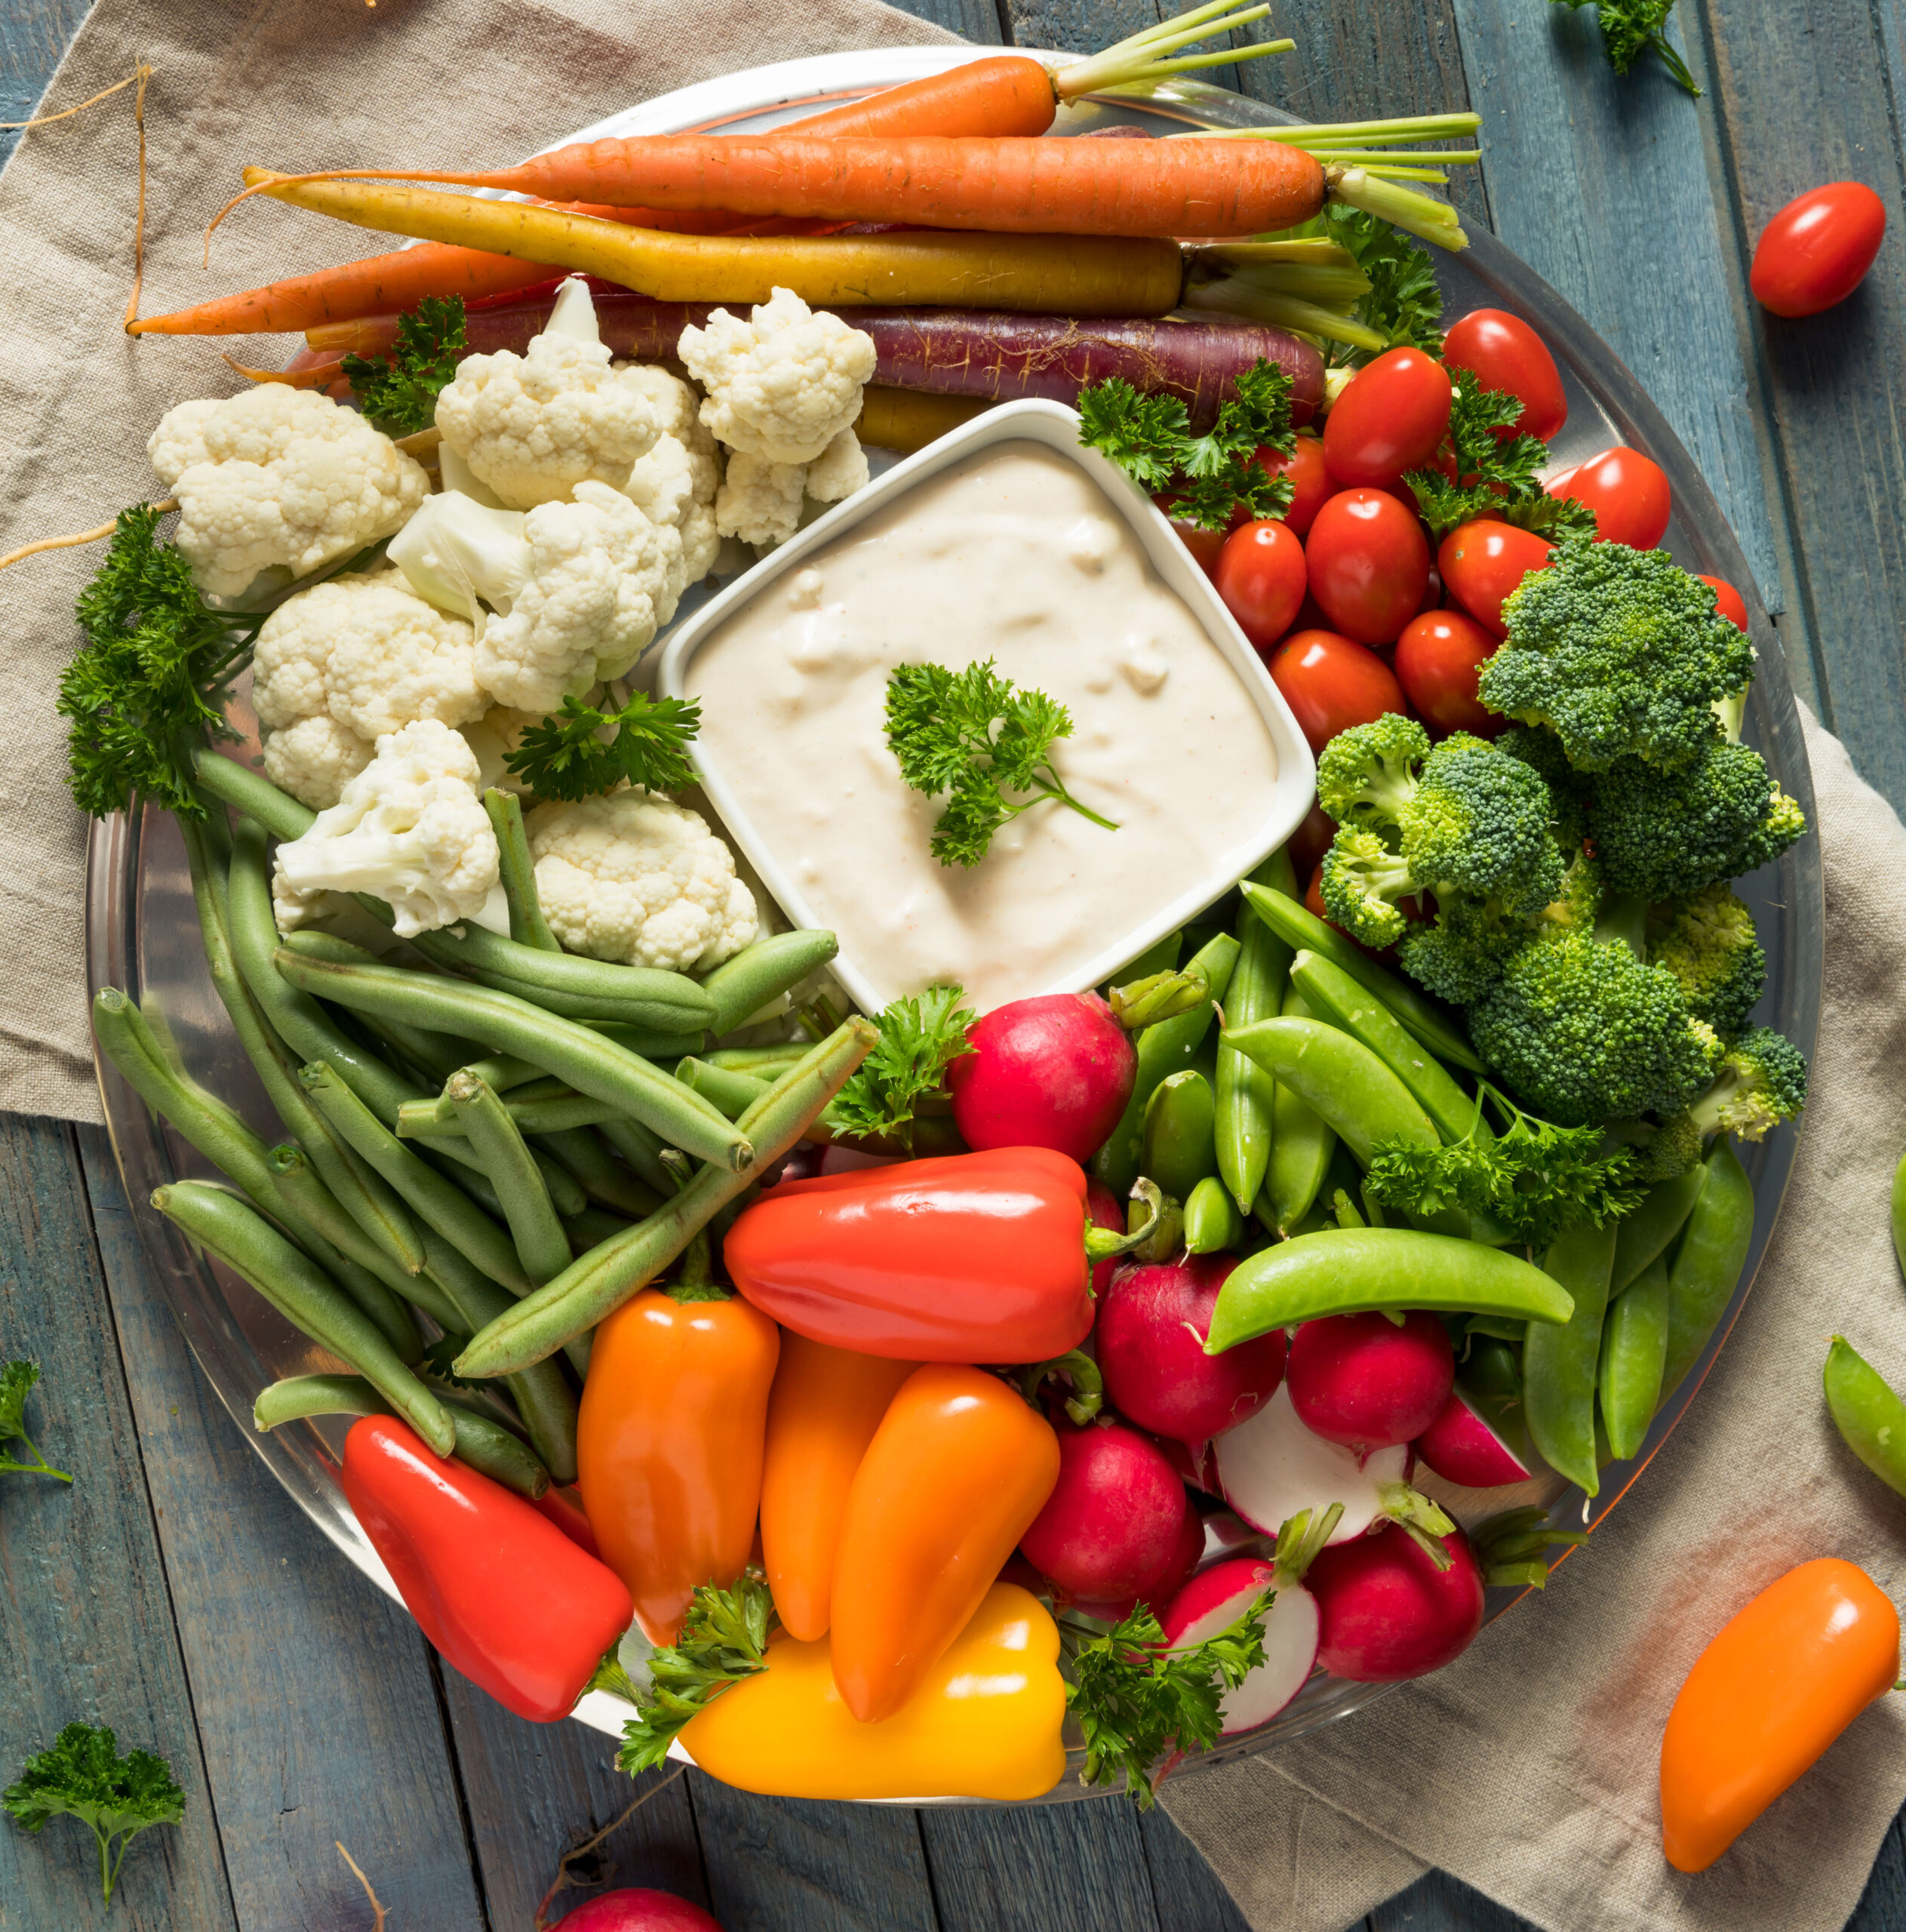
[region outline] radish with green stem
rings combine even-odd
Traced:
[[[1400,1523],[1319,1553],[1306,1577],[1306,1587],[1317,1602],[1320,1622],[1318,1656],[1324,1669],[1333,1675],[1361,1682],[1392,1682],[1419,1677],[1443,1667],[1465,1651],[1482,1626],[1484,1608],[1483,1575],[1468,1537],[1453,1526],[1437,1541],[1414,1537]]]

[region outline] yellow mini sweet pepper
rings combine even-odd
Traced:
[[[840,1800],[946,1797],[1003,1800],[1034,1798],[1053,1788],[1065,1769],[1060,1731],[1065,1708],[1057,1627],[1044,1606],[1025,1589],[1003,1583],[992,1587],[967,1625],[895,1715],[867,1724],[853,1718],[834,1684],[828,1641],[800,1642],[782,1635],[770,1644],[767,1669],[724,1692],[686,1725],[681,1741],[700,1768],[727,1783],[758,1794]]]

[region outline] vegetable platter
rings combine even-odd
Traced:
[[[1745,561],[1706,484],[1634,377],[1556,294],[1485,232],[1459,253],[1436,252],[1446,319],[1485,307],[1508,311],[1533,326],[1555,358],[1567,405],[1567,422],[1548,451],[1551,473],[1618,445],[1646,453],[1667,477],[1674,510],[1662,542],[1682,566],[1740,587],[1757,657],[1742,731],[1785,792],[1812,818],[1812,797],[1800,721],[1776,636],[1755,595]],[[158,1122],[104,1056],[99,1064],[110,1132],[143,1238],[200,1365],[235,1420],[294,1500],[349,1558],[387,1592],[396,1588],[347,1503],[340,1478],[346,1418],[321,1416],[265,1434],[253,1431],[254,1401],[274,1380],[333,1367],[330,1358],[149,1203],[155,1189],[213,1170],[169,1128]],[[89,857],[88,971],[91,988],[121,987],[159,1017],[183,1069],[271,1139],[279,1131],[261,1086],[226,1019],[208,974],[178,822],[149,805],[94,822]],[[669,132],[755,132],[982,57],[980,51],[933,48],[833,56],[736,74],[659,99],[570,137],[572,141]],[[1471,1525],[1508,1507],[1526,1506],[1559,1532],[1593,1526],[1625,1492],[1682,1414],[1726,1338],[1766,1247],[1792,1162],[1797,1134],[1785,1125],[1738,1149],[1753,1188],[1753,1228],[1738,1284],[1698,1356],[1627,1460],[1604,1463],[1594,1497],[1546,1471],[1517,1487],[1467,1491],[1419,1470],[1415,1480],[1459,1522]],[[1804,838],[1742,884],[1767,956],[1767,1022],[1810,1056],[1821,998],[1821,886],[1817,841]],[[1179,77],[1138,95],[1084,97],[1061,115],[1061,137],[1284,125],[1288,117],[1234,94]],[[1184,1773],[1265,1749],[1365,1705],[1389,1686],[1317,1674],[1269,1721],[1188,1757]],[[612,1735],[622,1732],[629,1706],[605,1690],[592,1690],[575,1709],[577,1718]],[[239,759],[257,758],[257,728],[241,703],[232,712]],[[682,596],[675,626],[687,625],[720,588],[703,583]],[[1502,1615],[1523,1592],[1504,1585],[1488,1589],[1486,1616]],[[1090,1795],[1078,1778],[1064,1776],[1037,1802]],[[1087,1756],[1075,1721],[1067,1721],[1068,1770],[1078,1772]],[[638,681],[652,685],[667,632],[645,656]],[[1224,1530],[1208,1531],[1207,1558],[1224,1554]],[[967,1802],[889,1793],[888,1801]],[[870,450],[876,472],[895,459]]]

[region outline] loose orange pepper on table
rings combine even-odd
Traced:
[[[1050,1495],[1058,1478],[1060,1449],[1053,1427],[1007,1383],[976,1367],[930,1363],[912,1373],[896,1392],[862,1460],[847,1498],[832,1592],[831,1652],[834,1677],[847,1709],[863,1724],[887,1719],[907,1703],[970,1620],[1028,1526]]]
[[[768,1405],[761,1509],[763,1562],[777,1612],[789,1635],[804,1642],[819,1639],[828,1632],[834,1571],[849,1493],[861,1461],[894,1395],[918,1364],[826,1346],[785,1331]]]
[[[657,1645],[673,1643],[696,1586],[730,1585],[749,1560],[760,1501],[767,1405],[780,1349],[777,1326],[744,1300],[706,1283],[705,1252],[693,1247],[682,1278],[669,1290],[643,1291],[597,1326],[577,1424],[578,1487],[604,1561],[629,1586],[643,1631]]]
[[[1697,1661],[1677,1698],[1663,1736],[1660,1770],[1664,1847],[1668,1862],[1679,1870],[1696,1873],[1711,1866],[1769,1804],[1814,1764],[1863,1709],[1892,1689],[1899,1673],[1900,1623],[1895,1607],[1860,1568],[1841,1559],[1824,1558],[1800,1564],[1757,1595],[1722,1629]]]

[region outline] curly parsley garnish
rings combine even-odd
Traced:
[[[17,1472],[45,1475],[69,1483],[72,1477],[50,1465],[26,1433],[24,1422],[24,1407],[27,1394],[39,1380],[38,1364],[26,1361],[10,1361],[0,1367],[0,1444],[20,1441],[34,1459],[30,1462],[16,1459],[11,1453],[0,1454],[0,1472]]]
[[[461,297],[423,297],[415,310],[398,315],[396,339],[388,358],[369,358],[349,353],[343,359],[342,372],[349,380],[364,414],[376,427],[394,438],[410,435],[435,426],[437,395],[456,376],[458,359],[466,347],[466,311]]]
[[[574,801],[629,783],[654,792],[675,792],[696,782],[687,749],[699,732],[699,706],[692,700],[651,697],[638,690],[621,708],[605,712],[570,696],[560,712],[524,729],[518,747],[506,754],[506,766],[540,798]]]
[[[1432,254],[1388,224],[1363,210],[1331,203],[1323,209],[1317,231],[1350,253],[1371,285],[1354,306],[1354,319],[1385,337],[1382,349],[1367,349],[1330,344],[1331,361],[1359,367],[1390,348],[1408,346],[1440,358],[1443,341],[1439,323],[1442,300]]]
[[[859,1069],[849,1079],[827,1110],[828,1123],[837,1135],[896,1140],[911,1151],[915,1110],[922,1100],[943,1091],[946,1069],[953,1060],[973,1051],[966,1035],[977,1016],[960,1004],[963,989],[956,986],[930,988],[920,997],[896,999],[878,1016],[880,1038]]]
[[[1450,372],[1455,383],[1447,439],[1456,479],[1431,469],[1412,471],[1405,478],[1434,537],[1438,540],[1461,524],[1483,517],[1504,521],[1557,541],[1596,534],[1595,513],[1585,503],[1548,494],[1538,473],[1549,459],[1546,445],[1527,434],[1498,436],[1496,431],[1512,429],[1523,411],[1520,398],[1486,389],[1459,368]]]
[[[665,1759],[675,1736],[708,1704],[734,1684],[766,1669],[766,1647],[776,1621],[771,1595],[767,1585],[745,1574],[727,1590],[705,1585],[696,1589],[675,1645],[656,1648],[647,1661],[650,1681],[647,1687],[636,1686],[619,1669],[619,1683],[602,1683],[637,1704],[638,1715],[626,1723],[616,1764],[632,1777],[654,1767]]]
[[[166,1760],[142,1749],[118,1755],[115,1735],[111,1729],[75,1722],[64,1727],[51,1746],[27,1759],[17,1781],[0,1796],[0,1802],[26,1832],[37,1833],[54,1817],[69,1814],[90,1827],[97,1841],[103,1897],[108,1905],[127,1850],[138,1832],[152,1826],[180,1823],[185,1798]]]
[[[1635,63],[1652,50],[1658,55],[1676,83],[1696,99],[1702,94],[1681,55],[1667,39],[1665,29],[1675,0],[1598,0],[1597,17],[1608,63],[1618,75],[1625,76]],[[1578,11],[1597,0],[1551,0]]]

